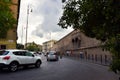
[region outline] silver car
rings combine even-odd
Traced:
[[[54,61],[52,60],[58,61],[58,54],[57,56],[56,52],[48,52],[46,58],[47,56],[47,61]]]

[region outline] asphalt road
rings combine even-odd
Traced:
[[[111,72],[107,66],[104,66],[96,64],[86,62],[78,60],[67,58],[63,58],[58,61],[47,62],[45,58],[46,57],[42,57],[42,62],[43,62],[40,68],[34,68],[33,66],[28,69],[20,69],[16,72],[8,72],[7,70],[3,71],[0,71],[0,80],[118,80],[118,76],[112,72]]]

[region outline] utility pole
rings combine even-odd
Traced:
[[[21,44],[23,44],[23,27],[22,25],[22,29],[21,38]]]
[[[27,47],[27,43],[28,31],[28,21],[29,15],[29,11],[31,12],[32,12],[32,8],[31,11],[28,9],[30,9],[30,6],[28,4],[27,9],[27,17],[26,30],[26,38],[25,45],[25,49]]]
[[[50,36],[51,46],[52,49],[52,32],[50,32]]]
[[[25,49],[27,46],[27,37],[28,27],[28,23],[29,11],[29,4],[27,7],[27,18],[26,29],[26,38],[25,45]]]

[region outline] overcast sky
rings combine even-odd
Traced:
[[[42,44],[44,42],[51,40],[51,39],[58,40],[60,39],[72,31],[74,29],[68,28],[70,29],[63,29],[59,26],[56,24],[59,22],[59,18],[61,17],[63,9],[62,10],[62,5],[61,0],[21,0],[21,4],[19,20],[18,27],[18,41],[16,42],[24,44],[25,42],[26,32],[24,31],[26,31],[27,15],[27,11],[28,7],[27,7],[29,4],[29,10],[33,9],[32,10],[32,12],[29,11],[28,24],[28,35],[27,42],[33,42],[33,41],[38,44]]]

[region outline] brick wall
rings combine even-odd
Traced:
[[[65,55],[66,55],[79,58],[89,60],[94,62],[103,63],[110,62],[111,60],[111,54],[107,51],[103,51],[103,50],[100,46],[101,44],[102,43],[94,38],[90,38],[86,36],[81,32],[79,30],[75,30],[73,31],[58,41],[52,48],[52,49],[57,51]]]

